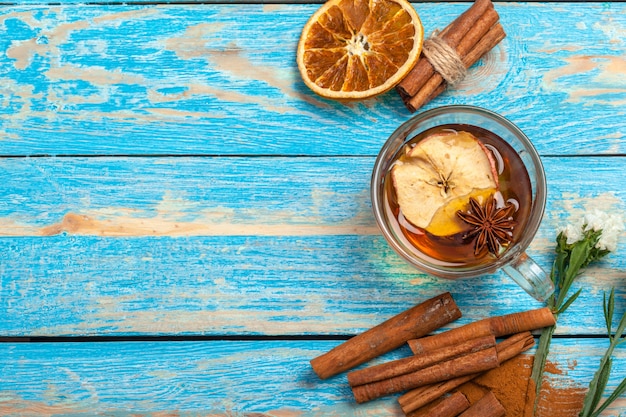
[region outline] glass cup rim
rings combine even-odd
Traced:
[[[377,224],[385,239],[395,252],[419,270],[440,277],[453,279],[478,276],[492,272],[513,261],[523,254],[533,239],[541,223],[545,209],[547,197],[547,186],[544,169],[539,154],[530,140],[522,130],[505,117],[493,111],[481,107],[468,105],[448,105],[430,109],[413,116],[401,124],[389,137],[381,148],[376,158],[372,172],[370,187],[370,194],[373,212]],[[408,136],[413,127],[424,121],[435,117],[455,113],[461,113],[479,116],[497,123],[509,131],[522,143],[534,166],[526,169],[534,168],[535,179],[533,187],[536,191],[532,203],[531,211],[525,227],[523,237],[499,258],[487,264],[469,267],[447,267],[431,264],[411,254],[395,237],[385,219],[385,213],[383,201],[384,184],[383,180],[390,165],[389,161],[408,140],[412,139],[416,135]],[[392,146],[403,136],[402,143],[394,147]]]

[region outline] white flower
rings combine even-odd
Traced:
[[[586,230],[602,230],[599,240],[595,247],[603,250],[616,251],[618,240],[621,233],[625,230],[624,219],[621,214],[617,213],[611,214],[597,210],[595,210],[585,215]]]
[[[563,229],[560,231],[567,237],[566,244],[572,244],[582,239],[583,237],[583,225],[581,221],[580,224],[569,224]]]
[[[616,220],[615,215],[609,215],[608,213],[595,209],[590,212],[587,212],[584,217],[584,222],[586,225],[586,230],[593,230],[598,231],[607,229]]]
[[[561,231],[567,238],[566,243],[571,244],[583,240],[585,232],[591,230],[602,231],[598,241],[596,247],[602,250],[616,251],[618,240],[621,233],[625,230],[624,219],[620,213],[609,214],[598,209],[594,209],[586,214],[583,218],[579,219],[574,223],[569,224]]]

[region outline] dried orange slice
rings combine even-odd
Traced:
[[[297,61],[300,72],[305,84],[320,96],[335,99],[363,99],[381,94],[389,90],[402,80],[415,64],[421,52],[424,32],[422,24],[416,11],[407,0],[329,0],[314,13],[303,28],[297,51]]]

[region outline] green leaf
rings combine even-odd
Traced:
[[[558,309],[563,303],[574,280],[579,273],[588,256],[592,246],[590,242],[586,239],[573,243],[568,262],[564,272],[566,273],[560,277],[560,284],[561,289],[558,296],[556,304]]]
[[[603,305],[605,321],[608,335],[610,336],[612,334],[611,330],[612,326],[612,322],[614,310],[614,287],[610,293],[609,298],[607,303],[606,293],[604,293]]]
[[[626,379],[625,377],[618,386],[613,392],[604,402],[591,416],[596,417],[600,415],[605,409],[625,392],[626,392]]]
[[[626,338],[624,338],[624,333],[626,330],[626,311],[622,316],[620,320],[613,336],[609,332],[609,336],[611,340],[611,344],[615,347],[620,344],[626,341]],[[614,287],[611,292],[611,295],[609,299],[611,302],[611,298],[614,298]]]
[[[591,416],[593,412],[597,407],[601,399],[610,375],[610,371],[612,363],[611,358],[606,356],[602,358],[600,367],[596,372],[589,386],[589,389],[583,401],[583,409],[579,415],[579,416],[584,417]]]
[[[617,340],[621,339],[623,339],[617,343],[619,343],[623,342],[624,332],[626,329],[626,311],[622,316],[619,323],[614,335],[613,338]]]
[[[544,371],[551,342],[556,326],[554,325],[544,328],[542,331],[539,339],[531,373],[531,377],[535,384],[536,391],[535,392],[535,401],[533,408],[535,411],[539,401]],[[533,411],[533,415],[536,413]]]
[[[590,250],[585,260],[581,266],[582,269],[592,262],[600,259],[607,255],[607,254],[611,252],[606,249],[601,249],[596,247],[602,233],[602,230],[597,231],[595,230],[590,230],[585,233],[585,240],[590,243]]]
[[[560,314],[564,312],[578,297],[581,293],[582,292],[582,288],[580,288],[577,292],[570,297],[557,312],[557,314]]]
[[[618,326],[614,335],[608,333],[610,343],[602,358],[598,369],[589,385],[589,389],[583,401],[583,409],[579,415],[581,417],[594,417],[599,415],[608,405],[626,391],[626,380],[622,381],[615,391],[609,397],[601,407],[597,407],[600,402],[609,379],[612,365],[612,353],[617,346],[624,341],[621,337],[626,329],[626,312],[620,319]],[[606,292],[604,296],[603,308],[608,331],[611,329],[612,317],[614,313],[614,305],[615,291],[613,287],[607,300]]]
[[[572,248],[568,266],[567,265],[566,277],[566,281],[570,281],[574,279],[578,274],[582,266],[586,260],[591,250],[591,245],[587,240],[583,240],[576,243]]]
[[[602,367],[598,379],[594,397],[593,402],[594,405],[592,409],[595,409],[600,402],[603,396],[603,394],[608,383],[610,377],[610,373],[612,368],[612,359],[608,358]]]

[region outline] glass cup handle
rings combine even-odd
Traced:
[[[538,265],[524,252],[513,262],[502,267],[503,271],[530,295],[537,300],[542,302],[547,300],[553,293],[555,289],[552,281],[543,269]]]

